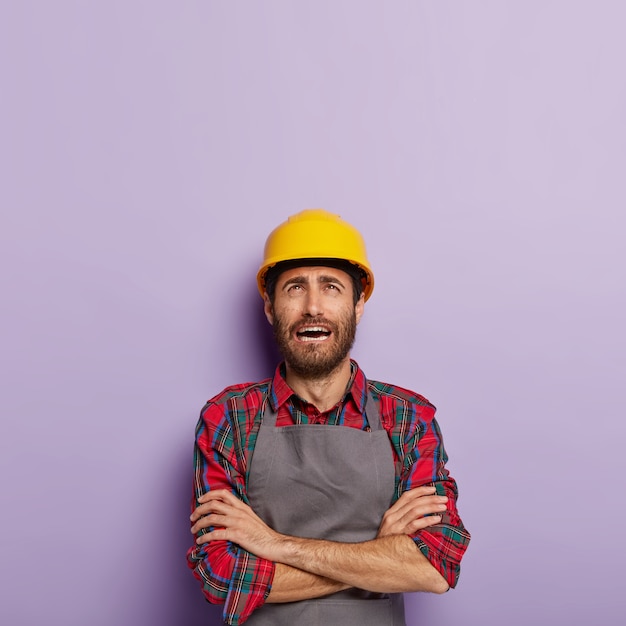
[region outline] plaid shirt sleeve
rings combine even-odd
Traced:
[[[247,503],[245,484],[247,450],[253,417],[257,413],[254,393],[245,400],[233,393],[229,397],[211,400],[203,409],[197,426],[194,450],[194,494],[192,502],[192,510],[196,505],[198,497],[212,489],[228,489]],[[188,565],[202,585],[203,593],[208,601],[215,604],[224,604],[223,619],[228,624],[236,625],[244,623],[254,610],[263,604],[271,588],[275,567],[272,562],[259,558],[230,542],[217,541],[191,547],[187,554]],[[249,420],[243,425],[240,420]]]
[[[417,532],[412,535],[416,545],[452,587],[456,586],[460,573],[460,563],[470,541],[470,535],[464,526],[457,510],[458,491],[456,483],[445,467],[448,458],[444,448],[441,431],[435,417],[435,407],[421,396],[395,387],[384,386],[385,393],[380,395],[382,414],[392,421],[390,436],[399,458],[400,469],[397,476],[396,499],[405,491],[428,484],[435,485],[437,494],[448,496],[447,508],[440,523]]]

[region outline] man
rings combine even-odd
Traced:
[[[209,602],[225,604],[224,617],[227,624],[272,625],[320,625],[399,626],[405,624],[402,592],[423,591],[442,593],[457,583],[461,559],[470,537],[456,511],[457,486],[445,468],[446,456],[433,407],[422,395],[368,379],[349,355],[366,300],[372,295],[374,280],[360,233],[337,216],[321,210],[307,210],[293,216],[270,233],[265,249],[265,259],[257,276],[265,311],[284,359],[271,380],[229,387],[204,406],[196,432],[194,497],[191,519],[196,542],[187,559]]]

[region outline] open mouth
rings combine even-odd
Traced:
[[[299,341],[306,342],[318,342],[327,340],[331,336],[331,332],[328,328],[321,326],[309,326],[300,328],[296,333],[296,336]]]

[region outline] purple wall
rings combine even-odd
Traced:
[[[185,565],[193,431],[201,404],[225,385],[267,376],[274,362],[254,280],[265,235],[289,214],[310,206],[331,209],[361,228],[368,242],[378,285],[360,328],[355,354],[369,376],[416,389],[436,403],[455,477],[461,487],[460,510],[473,536],[458,589],[442,597],[413,596],[408,600],[409,623],[472,626],[626,623],[622,532],[624,483],[625,271],[626,50],[623,2],[594,2],[339,2],[31,2],[3,3],[0,9],[0,113],[2,348],[0,622],[9,626],[186,626],[215,623],[218,613],[206,604]]]

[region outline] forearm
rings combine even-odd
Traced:
[[[270,593],[266,600],[267,603],[283,603],[316,598],[347,589],[350,585],[322,576],[318,575],[280,563],[276,563],[274,576]]]
[[[349,587],[356,587],[375,592],[393,593],[398,592],[424,591],[442,593],[448,589],[448,585],[444,579],[419,550],[411,538],[405,535],[393,535],[361,543],[341,543],[328,541],[282,536],[274,555],[274,560],[321,577],[340,582]]]

